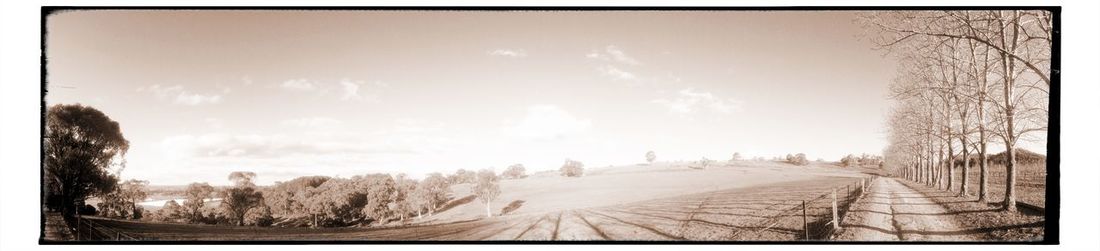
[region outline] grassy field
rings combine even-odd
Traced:
[[[811,200],[811,221],[819,225],[830,200],[812,200],[828,194],[832,189],[854,184],[865,175],[857,171],[825,165],[798,166],[769,162],[765,163],[744,163],[698,170],[670,163],[647,166],[628,166],[590,169],[586,176],[578,178],[547,176],[505,181],[501,184],[503,192],[493,211],[499,214],[504,204],[520,204],[505,215],[484,218],[485,206],[468,196],[469,188],[462,184],[453,187],[455,201],[466,200],[428,218],[415,221],[410,225],[367,228],[299,228],[214,226],[106,220],[98,220],[102,225],[149,240],[605,240],[801,240],[802,230],[801,201]]]

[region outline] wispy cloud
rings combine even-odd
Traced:
[[[570,136],[588,131],[592,126],[591,120],[578,118],[566,111],[556,106],[550,105],[535,105],[528,108],[525,117],[521,120],[517,122],[509,121],[505,122],[506,126],[502,130],[505,135],[515,138],[526,140],[557,140],[566,138]]]
[[[161,141],[161,150],[172,158],[176,159],[199,158],[230,158],[237,157],[260,158],[294,158],[294,156],[333,156],[331,157],[375,154],[414,154],[416,150],[406,145],[399,145],[382,143],[372,144],[364,144],[362,135],[328,135],[280,134],[235,134],[213,133],[198,135],[178,135],[165,138]]]
[[[358,100],[363,98],[359,93],[360,86],[363,85],[361,81],[359,82],[353,81],[346,79],[342,79],[339,83],[341,87],[341,100]]]
[[[638,78],[635,74],[623,70],[611,65],[605,65],[597,68],[597,70],[601,72],[604,76],[608,76],[614,80],[618,80],[629,81],[638,80]]]
[[[291,79],[283,82],[281,85],[282,88],[292,90],[309,91],[317,89],[317,85],[310,81],[306,79]]]
[[[675,97],[667,99],[663,98],[654,100],[650,102],[662,105],[670,112],[675,114],[684,115],[696,114],[704,112],[710,112],[720,114],[730,114],[735,112],[741,108],[741,102],[735,99],[729,98],[721,98],[709,92],[696,91],[691,88],[679,90]]]
[[[369,101],[377,101],[381,89],[389,88],[389,84],[384,82],[378,81],[371,82],[359,81],[345,78],[333,83],[327,83],[301,78],[287,80],[278,86],[284,89],[293,91],[308,92],[315,93],[319,95],[334,95],[343,101],[358,101],[362,100]]]
[[[217,94],[203,94],[186,91],[182,86],[178,85],[167,87],[162,86],[158,84],[147,87],[138,88],[139,92],[144,91],[148,91],[153,93],[155,97],[161,100],[168,100],[176,104],[194,106],[208,104],[216,104],[222,102],[222,96]]]
[[[586,58],[620,63],[624,64],[635,65],[640,65],[641,62],[625,53],[624,51],[613,45],[609,45],[602,50],[594,50],[586,55]]]
[[[519,49],[515,50],[511,49],[497,49],[489,52],[488,53],[489,55],[494,56],[506,57],[515,58],[522,58],[527,56],[527,54],[525,50]]]

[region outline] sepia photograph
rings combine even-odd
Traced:
[[[767,243],[912,243],[923,244],[968,243],[1057,244],[1059,227],[1059,60],[1061,7],[758,8],[431,8],[427,7],[285,8],[162,8],[42,7],[41,151],[39,244],[399,243],[601,243],[724,244]]]

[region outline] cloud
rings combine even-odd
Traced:
[[[594,50],[586,55],[586,58],[594,59],[619,63],[631,65],[639,65],[642,63],[634,58],[628,55],[623,51],[617,47],[613,45],[609,45],[602,50]]]
[[[672,113],[683,115],[695,114],[703,112],[711,112],[721,114],[730,114],[740,109],[740,101],[730,98],[720,98],[709,92],[696,91],[691,88],[679,90],[675,98],[669,99],[657,99],[650,102],[660,104],[666,107]]]
[[[309,91],[314,90],[318,87],[313,83],[306,79],[292,79],[284,81],[281,85],[282,88],[292,90]]]
[[[525,117],[521,120],[517,122],[505,122],[506,126],[502,130],[504,134],[508,136],[525,140],[557,140],[566,138],[570,136],[586,132],[591,129],[592,125],[590,120],[577,118],[566,111],[552,105],[536,105],[528,108]]]
[[[358,92],[362,82],[354,82],[346,79],[342,79],[339,83],[342,89],[341,96],[341,100],[357,100],[362,99]]]
[[[321,134],[317,135],[297,134],[272,134],[268,135],[254,134],[232,134],[214,133],[199,135],[178,135],[165,138],[161,142],[161,151],[172,159],[183,159],[198,158],[202,159],[217,158],[281,159],[289,159],[305,157],[351,157],[367,155],[388,154],[416,154],[416,149],[406,145],[398,145],[386,142],[374,144],[364,144],[365,140],[362,135],[354,134]]]
[[[492,56],[497,56],[515,58],[522,58],[527,56],[527,54],[524,50],[520,49],[521,50],[501,49],[495,49],[497,50],[490,51],[488,54]]]
[[[328,83],[303,79],[293,79],[284,81],[279,87],[288,90],[313,93],[323,96],[334,95],[343,101],[358,101],[362,100],[371,101],[378,101],[378,92],[382,89],[388,88],[389,84],[380,81],[376,81],[368,83],[364,81],[357,81],[345,78],[340,80],[335,83]]]
[[[188,93],[181,93],[175,98],[175,103],[180,104],[188,105],[192,106],[206,104],[213,104],[220,103],[221,99],[221,95],[208,95]]]
[[[202,94],[189,92],[179,85],[168,87],[164,87],[160,85],[153,85],[146,88],[139,88],[138,91],[149,91],[153,93],[156,98],[163,100],[170,100],[176,104],[194,106],[208,104],[216,104],[222,102],[222,96],[217,94]]]
[[[312,129],[329,129],[341,126],[342,125],[342,121],[336,119],[325,117],[311,117],[309,118],[302,118],[286,120],[282,121],[280,124],[284,126],[295,127],[307,128]]]
[[[601,72],[604,76],[608,76],[614,80],[618,80],[629,81],[638,80],[638,77],[634,74],[630,72],[625,71],[613,66],[609,65],[605,65],[597,68],[597,70]]]

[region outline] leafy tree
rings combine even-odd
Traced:
[[[330,179],[315,188],[307,188],[301,193],[305,197],[298,200],[304,201],[308,212],[314,220],[313,226],[331,226],[338,225],[342,226],[363,219],[363,207],[367,205],[368,196],[367,195],[368,191],[367,184],[364,178],[359,175],[351,179],[342,179],[336,178]]]
[[[96,205],[99,209],[100,216],[112,218],[129,218],[130,216],[129,206],[123,196],[118,192],[113,192],[99,197],[102,200]]]
[[[183,206],[190,217],[190,222],[201,222],[203,217],[201,210],[204,206],[206,200],[211,199],[215,188],[207,183],[190,183],[185,191],[185,196],[186,200],[184,201]]]
[[[504,178],[511,179],[518,179],[527,177],[525,168],[522,164],[515,164],[510,166],[501,174]]]
[[[742,159],[742,155],[738,152],[736,152],[732,155],[731,160],[732,161],[738,161]]]
[[[132,219],[141,219],[142,208],[138,207],[137,203],[145,200],[148,196],[147,189],[149,182],[142,180],[130,179],[120,185],[118,192],[120,193],[130,210]]]
[[[788,154],[786,158],[786,161],[792,164],[797,165],[808,165],[809,163],[808,158],[807,160],[806,155],[802,153],[799,153],[795,155]]]
[[[497,198],[501,193],[498,182],[498,178],[492,170],[484,169],[477,173],[478,179],[476,184],[474,187],[475,194],[481,202],[485,203],[486,207],[486,217],[492,217],[491,208],[491,202]]]
[[[223,193],[223,200],[221,204],[228,215],[238,226],[243,226],[245,214],[251,209],[262,204],[263,200],[263,196],[262,192],[258,191],[252,181],[256,177],[255,173],[249,172],[232,172],[229,176],[229,180],[234,182],[236,186],[226,189]]]
[[[58,104],[50,107],[46,115],[46,131],[44,137],[43,189],[45,206],[51,210],[60,211],[65,215],[73,215],[80,203],[90,196],[107,194],[115,190],[118,180],[117,176],[111,172],[112,166],[123,167],[125,154],[129,147],[129,142],[123,137],[119,124],[97,109],[79,104],[69,105]]]
[[[426,209],[430,217],[433,214],[435,209],[444,203],[449,199],[447,194],[451,194],[450,187],[443,175],[439,173],[431,173],[418,185],[417,194],[418,200],[423,203],[424,209]]]
[[[417,214],[417,218],[423,218],[423,212],[430,207],[431,202],[429,196],[429,191],[425,187],[421,181],[417,186],[409,195],[409,205],[412,210]]]
[[[236,171],[238,172],[233,172],[229,175],[228,179],[233,182],[237,186],[255,186],[252,179],[255,179],[256,175],[254,172],[240,171]]]
[[[583,169],[584,164],[579,161],[572,160],[570,159],[566,159],[565,162],[559,170],[559,172],[562,176],[571,177],[578,177],[583,176],[584,168]]]
[[[245,220],[247,225],[258,226],[265,227],[270,226],[274,223],[274,219],[271,213],[270,208],[262,204],[258,206],[251,209],[247,212]]]
[[[470,171],[463,169],[458,169],[455,173],[448,178],[449,183],[454,184],[459,184],[472,183],[476,182],[476,172]]]
[[[394,194],[396,190],[394,179],[388,174],[370,174],[365,177],[367,189],[367,194],[368,200],[366,206],[362,209],[363,215],[377,223],[381,224],[393,218],[393,213],[390,209],[390,203],[393,203]]]
[[[653,163],[656,159],[657,157],[654,151],[648,151],[645,156],[648,163]]]
[[[295,214],[308,214],[305,205],[305,199],[296,196],[299,192],[305,189],[319,187],[331,178],[324,176],[306,176],[297,178],[284,182],[278,182],[274,185],[264,189],[265,204],[269,207],[273,214],[278,215],[287,216]]]
[[[841,159],[840,161],[842,166],[849,167],[856,165],[858,161],[858,160],[853,154],[849,154]]]
[[[159,209],[150,215],[149,219],[153,221],[159,221],[174,222],[185,219],[189,213],[185,211],[186,209],[182,207],[174,200],[169,200]]]
[[[412,194],[418,186],[418,182],[416,180],[408,178],[406,174],[398,174],[395,183],[396,189],[393,197],[394,205],[393,211],[397,214],[400,220],[404,221],[406,216],[410,214],[415,210],[414,208]]]
[[[138,202],[144,201],[147,196],[147,189],[148,181],[132,179],[121,183],[116,186],[116,190],[102,197],[103,202],[99,203],[99,207],[103,209],[100,213],[107,217],[138,219],[142,218],[142,208],[136,206]]]

